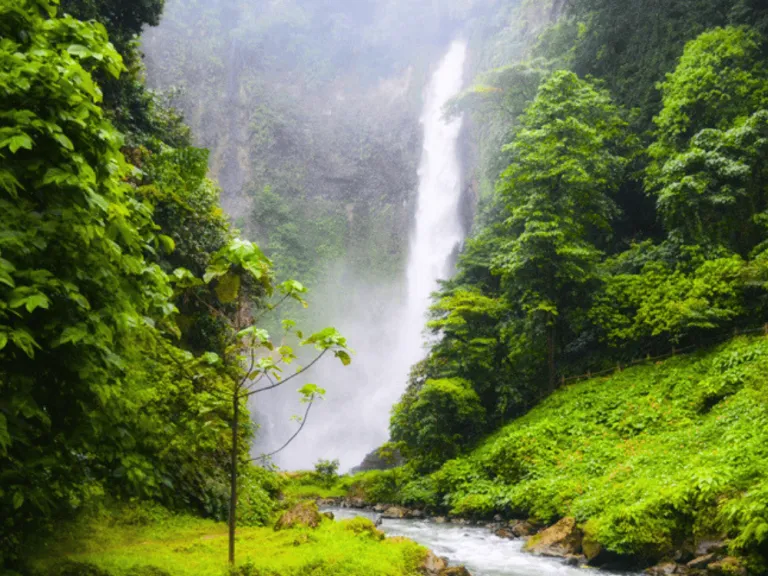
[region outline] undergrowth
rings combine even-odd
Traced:
[[[446,462],[437,472],[422,478],[404,469],[377,473],[348,481],[352,492],[371,501],[384,501],[426,508],[434,512],[482,518],[500,513],[510,518],[531,517],[547,523],[566,516],[576,517],[591,540],[618,554],[651,559],[663,557],[687,542],[714,537],[727,538],[731,553],[749,557],[757,568],[768,555],[768,365],[768,338],[740,338],[714,349],[570,385],[551,396],[532,411],[498,431],[468,455]]]
[[[33,550],[32,573],[39,576],[227,576],[227,528],[225,524],[170,513],[161,509],[143,505],[89,515],[67,525],[62,525],[56,538],[49,542],[45,550]],[[252,527],[239,529],[237,539],[238,566],[231,576],[332,576],[340,575],[405,576],[417,574],[426,553],[425,549],[412,542],[401,539],[386,540],[369,520],[359,519],[336,522],[325,519],[316,530],[304,528],[276,531],[271,527]]]

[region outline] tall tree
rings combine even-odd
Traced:
[[[569,72],[555,72],[542,86],[536,98],[521,119],[521,128],[508,148],[514,158],[499,182],[498,191],[506,201],[508,216],[505,226],[508,239],[494,263],[497,271],[502,277],[509,301],[517,303],[533,331],[545,334],[549,391],[555,387],[557,336],[562,317],[569,308],[580,309],[588,298],[589,285],[596,279],[595,265],[600,255],[598,243],[611,233],[610,223],[617,211],[611,196],[619,184],[627,159],[622,154],[622,147],[627,145],[626,124],[607,92]]]

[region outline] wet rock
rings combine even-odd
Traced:
[[[692,560],[687,563],[687,567],[693,569],[702,569],[707,567],[718,559],[714,554],[707,554],[696,558]]]
[[[726,543],[722,540],[703,540],[698,542],[696,547],[695,554],[697,556],[703,556],[708,554],[717,553],[723,552],[726,548]]]
[[[341,504],[341,499],[333,498],[320,498],[315,501],[319,507],[326,507],[337,506]]]
[[[409,510],[407,517],[413,519],[419,519],[424,517],[425,515],[423,511],[419,510],[411,510],[410,512]]]
[[[380,513],[384,512],[386,509],[390,507],[390,505],[386,504],[376,504],[373,508],[374,512]]]
[[[322,517],[315,502],[302,502],[297,504],[292,508],[284,513],[278,520],[274,528],[277,531],[302,526],[314,529],[320,524]]]
[[[526,543],[525,549],[530,552],[537,555],[557,557],[563,557],[580,554],[582,547],[582,534],[578,527],[574,518],[567,517],[533,537]]]
[[[586,564],[586,557],[583,555],[566,555],[564,558],[566,565],[577,567],[581,566]]]
[[[463,518],[451,518],[450,521],[453,524],[461,525],[462,526],[466,526],[471,524],[471,521],[467,519]]]
[[[679,573],[678,571],[679,565],[673,562],[665,562],[647,569],[646,569],[644,573],[650,576],[666,576],[675,574]]]
[[[499,523],[500,521],[501,523],[503,519],[501,515],[497,514],[496,514],[493,519],[495,523],[496,522]]]
[[[536,527],[531,523],[527,521],[521,520],[515,520],[510,522],[510,529],[515,536],[519,538],[522,538],[533,535],[536,531]]]
[[[437,524],[443,524],[448,522],[447,518],[443,516],[439,516],[434,518],[434,522]]]
[[[711,564],[707,567],[706,575],[714,576],[747,576],[748,573],[741,560],[734,557],[726,557],[720,560]]]
[[[503,527],[494,532],[495,535],[501,538],[510,539],[515,539],[518,537],[512,532],[511,528]]]
[[[456,566],[454,567],[450,567],[440,571],[438,576],[472,576],[470,572],[463,566]]]
[[[430,551],[429,551],[420,569],[421,573],[430,576],[439,576],[443,570],[447,568],[447,562]]]
[[[402,507],[396,506],[391,506],[385,510],[382,514],[382,518],[391,519],[403,519],[408,517],[408,510]]]
[[[323,513],[323,516],[330,520],[335,520],[335,514],[334,516],[333,512],[327,511]]]
[[[346,507],[350,508],[361,509],[365,507],[365,502],[363,498],[359,497],[350,497],[345,500]]]

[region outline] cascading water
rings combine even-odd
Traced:
[[[337,328],[345,335],[356,352],[351,366],[344,368],[329,360],[314,367],[307,378],[328,389],[327,399],[315,408],[300,438],[274,460],[277,465],[288,469],[308,468],[320,458],[339,458],[343,471],[359,464],[365,455],[387,440],[390,409],[403,393],[411,366],[425,356],[422,336],[431,294],[438,286],[438,280],[450,276],[452,256],[464,237],[460,217],[461,175],[458,148],[462,119],[445,120],[443,113],[446,103],[461,91],[467,46],[464,41],[455,41],[441,62],[424,94],[424,107],[421,119],[424,133],[415,228],[411,238],[405,286],[372,286],[347,277],[340,270],[330,273],[338,281],[317,295]],[[301,412],[294,388],[276,390],[258,398],[267,408],[258,419],[264,426],[255,454],[279,446],[295,429],[295,423],[288,429],[290,415]]]
[[[462,119],[445,120],[444,109],[449,100],[458,94],[463,84],[463,74],[467,45],[461,41],[455,41],[433,77],[427,92],[422,120],[424,127],[424,147],[419,173],[420,181],[415,231],[411,243],[407,275],[408,289],[408,303],[406,321],[404,327],[408,367],[420,359],[421,335],[432,292],[438,288],[438,281],[450,276],[451,256],[463,239],[464,233],[459,214],[461,198],[461,174],[458,150],[458,143]]]

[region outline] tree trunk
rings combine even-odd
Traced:
[[[234,392],[233,399],[232,447],[231,453],[230,488],[229,523],[229,561],[230,565],[234,566],[235,560],[235,544],[236,522],[237,496],[237,474],[238,452],[239,405],[239,400],[238,391]]]
[[[548,365],[548,393],[551,394],[555,391],[556,385],[555,347],[556,345],[556,328],[553,320],[547,327],[547,343]]]

